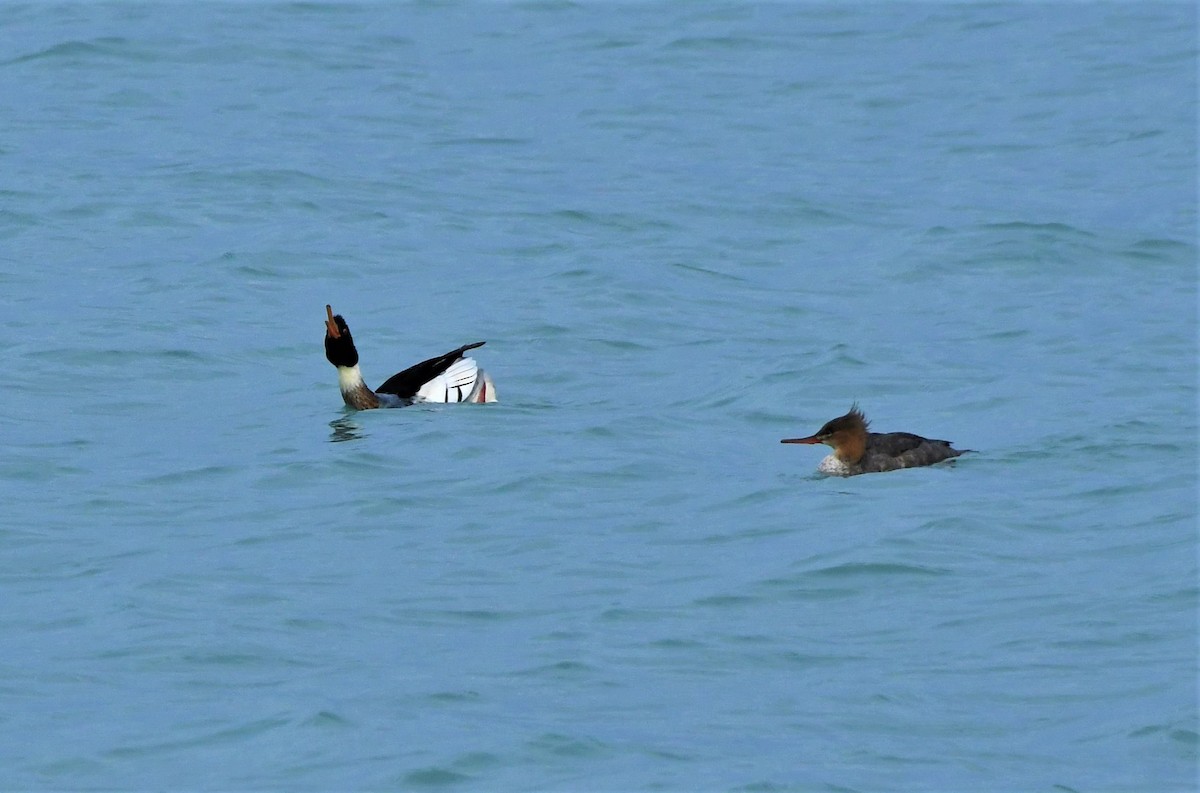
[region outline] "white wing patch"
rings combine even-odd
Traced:
[[[415,396],[415,401],[442,403],[466,402],[473,394],[480,371],[475,360],[468,357],[457,361],[444,372],[421,386]]]

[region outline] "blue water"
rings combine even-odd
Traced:
[[[1165,791],[1194,789],[1197,770],[1197,13],[1194,4],[452,4],[6,4],[0,8],[0,433],[0,790],[430,790]],[[477,339],[501,403],[349,413],[321,347],[325,303],[347,316],[372,385],[413,362]],[[950,465],[840,480],[815,475],[822,449],[778,444],[844,412],[856,399],[880,430],[911,430],[978,451]]]

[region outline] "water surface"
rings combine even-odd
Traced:
[[[12,789],[957,790],[1183,790],[1194,786],[1197,760],[1197,274],[1196,10],[1189,4],[820,5],[816,4],[65,4],[6,5],[0,24],[0,284],[4,294],[0,487],[0,787]],[[413,362],[478,339],[501,404],[354,413],[344,410],[320,346],[325,302],[348,317],[372,385]],[[946,466],[841,480],[815,476],[820,451],[777,443],[841,414],[856,399],[879,429],[919,432],[979,451]]]

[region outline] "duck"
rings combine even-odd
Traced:
[[[856,402],[847,414],[831,420],[822,426],[818,432],[808,437],[782,439],[783,444],[824,444],[833,448],[833,453],[824,458],[817,468],[819,472],[827,475],[848,476],[932,465],[971,451],[952,448],[951,441],[932,439],[905,432],[877,433],[868,431],[870,423]]]
[[[337,369],[340,391],[346,405],[357,410],[406,406],[418,403],[494,403],[498,399],[493,379],[465,352],[484,346],[484,340],[464,345],[445,354],[428,359],[395,374],[373,391],[364,381],[359,366],[359,355],[349,328],[344,318],[333,313],[331,306],[327,304],[325,326],[325,354],[328,361]]]

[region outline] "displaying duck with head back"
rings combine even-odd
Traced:
[[[341,394],[346,404],[356,409],[405,406],[420,402],[448,403],[453,402],[485,403],[497,401],[495,387],[489,375],[471,357],[464,357],[464,352],[485,345],[483,341],[465,345],[443,355],[426,360],[394,375],[373,391],[365,384],[359,368],[359,355],[347,324],[342,316],[333,314],[331,307],[327,305],[325,344],[326,359],[337,368]]]
[[[953,449],[950,441],[929,439],[914,434],[901,432],[887,433],[869,433],[869,421],[855,403],[847,414],[829,421],[815,434],[804,438],[782,439],[781,444],[827,444],[834,451],[819,464],[818,471],[825,474],[845,476],[930,465],[964,454],[967,450]]]

